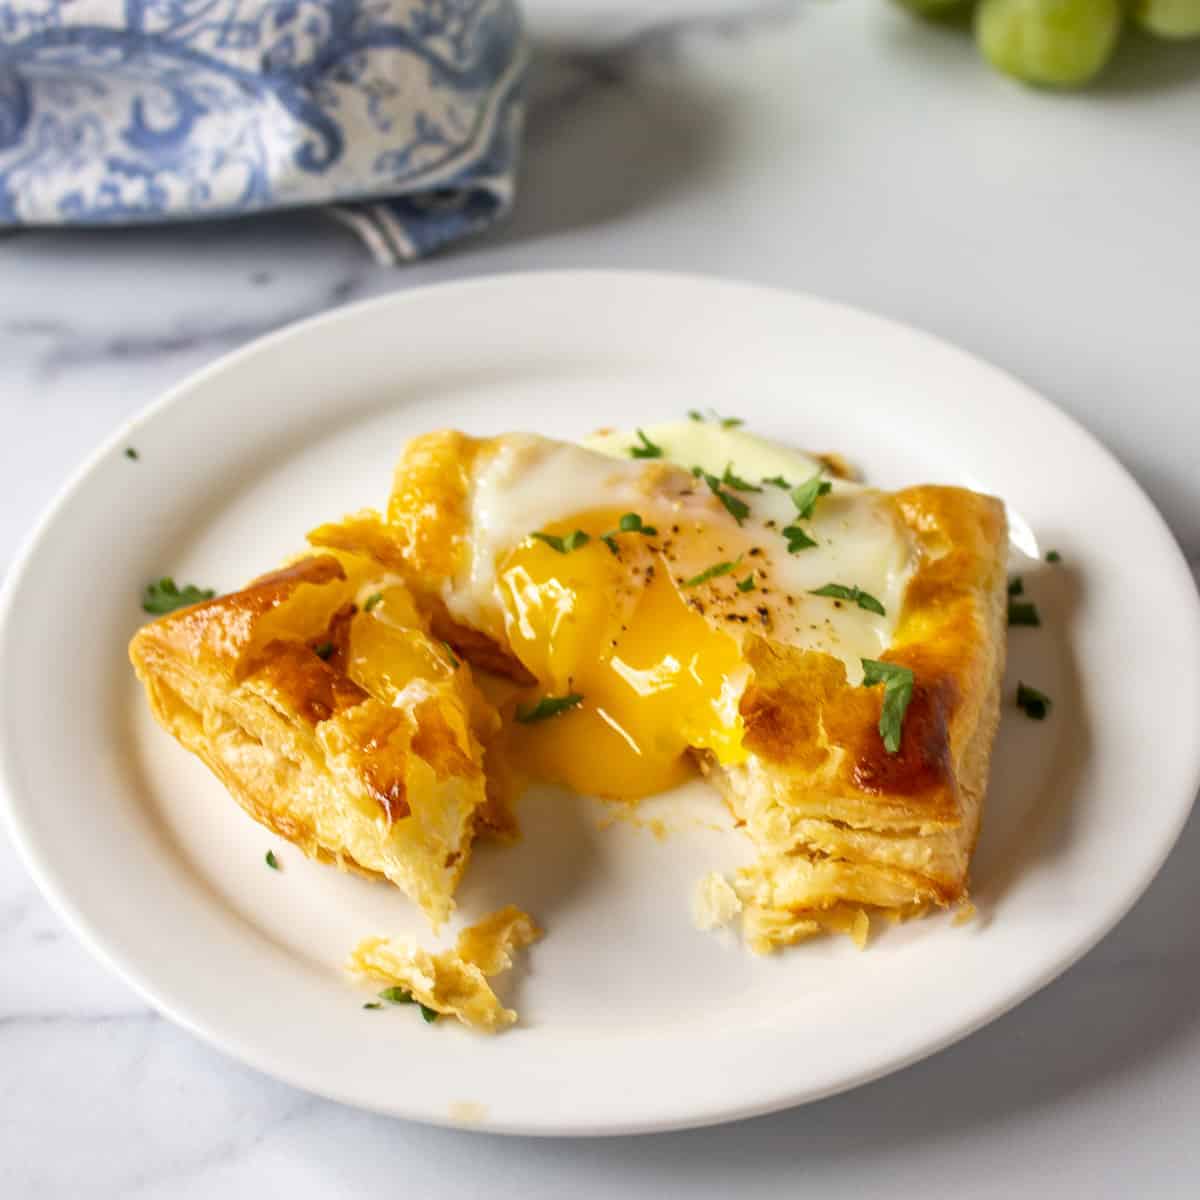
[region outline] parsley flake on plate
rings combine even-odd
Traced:
[[[377,993],[380,999],[389,1003],[399,1005],[413,1004],[415,1001],[411,994],[404,988],[397,986],[391,986]]]
[[[272,850],[268,850],[265,855],[264,861],[269,868],[277,871],[281,869],[277,858]]]
[[[1041,624],[1038,610],[1032,602],[1018,602],[1010,600],[1008,607],[1008,626],[1024,626],[1037,627]]]
[[[1016,703],[1025,713],[1028,718],[1041,721],[1045,718],[1052,704],[1049,697],[1037,689],[1019,681],[1016,696]]]

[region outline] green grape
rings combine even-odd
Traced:
[[[1099,72],[1114,51],[1121,25],[1122,11],[1120,0],[981,0],[975,19],[976,40],[983,55],[996,68],[1028,83],[1067,86],[1083,84]]]
[[[923,16],[937,16],[948,13],[956,9],[962,9],[965,5],[965,0],[895,0],[895,2],[908,9]]]
[[[1200,0],[1135,0],[1132,14],[1139,25],[1155,35],[1166,38],[1186,38],[1200,36]]]

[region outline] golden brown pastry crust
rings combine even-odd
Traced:
[[[912,540],[917,560],[892,644],[882,658],[912,668],[915,682],[899,752],[888,754],[878,731],[883,689],[849,685],[842,662],[825,654],[798,650],[765,637],[748,637],[745,654],[753,675],[740,703],[750,758],[742,766],[718,767],[706,757],[702,762],[763,854],[738,880],[751,938],[762,950],[828,926],[862,933],[857,914],[867,907],[907,912],[922,904],[951,904],[965,895],[969,862],[978,832],[1004,662],[1007,525],[1001,502],[961,488],[920,486],[892,496],[899,522]],[[442,584],[460,570],[469,536],[470,479],[495,444],[442,432],[417,439],[402,456],[381,539],[391,538],[408,577],[438,606]],[[481,631],[458,630],[456,644],[469,659],[506,674],[511,672],[509,648]]]
[[[307,558],[257,580],[243,590],[160,618],[141,629],[130,644],[130,656],[157,720],[211,768],[249,815],[311,856],[396,883],[438,923],[451,912],[453,889],[465,866],[473,834],[481,821],[502,830],[512,823],[500,800],[486,796],[482,743],[498,731],[498,718],[471,682],[469,667],[451,668],[431,641],[425,671],[412,674],[399,694],[371,694],[369,679],[357,678],[349,650],[356,621],[374,621],[355,601],[378,584],[396,589],[371,560],[322,555]],[[415,627],[418,648],[429,638]]]
[[[902,910],[921,903],[949,904],[965,897],[969,862],[979,831],[991,746],[997,726],[1005,647],[1007,526],[1001,502],[963,489],[926,486],[899,491],[894,497],[920,555],[892,645],[883,658],[912,668],[915,683],[898,754],[888,754],[877,731],[883,690],[849,686],[840,662],[760,641],[749,650],[754,677],[741,702],[752,759],[744,766],[708,769],[762,852],[762,860],[738,877],[750,938],[762,950],[794,939],[788,923],[816,920],[845,905]]]
[[[394,879],[436,918],[444,916],[475,830],[511,837],[513,774],[499,753],[482,769],[484,746],[499,743],[499,718],[462,674],[455,693],[415,694],[400,708],[368,693],[350,666],[355,597],[369,573],[396,572],[411,588],[423,633],[446,640],[462,658],[491,673],[527,684],[529,675],[494,631],[469,627],[450,618],[442,594],[470,558],[472,481],[497,443],[447,431],[418,438],[403,453],[386,517],[367,511],[312,532],[311,543],[331,551],[265,577],[244,591],[155,622],[136,637],[130,651],[160,720],[212,767],[251,814],[312,854]],[[699,758],[761,854],[736,880],[748,941],[762,951],[834,928],[864,941],[869,911],[901,915],[962,900],[980,822],[1004,663],[1007,524],[1000,501],[962,489],[925,486],[898,491],[890,500],[917,556],[892,644],[882,657],[913,669],[914,685],[898,753],[888,754],[878,731],[883,689],[850,685],[840,660],[751,634],[743,642],[749,680],[740,702],[748,759],[732,767]],[[388,848],[313,816],[347,800],[389,832],[413,825],[421,835]],[[322,603],[294,601],[303,590],[323,593]],[[318,802],[294,805],[280,797],[318,795]],[[330,642],[325,660],[311,650]]]

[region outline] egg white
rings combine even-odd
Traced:
[[[831,492],[820,499],[810,520],[800,520],[788,490],[759,482],[768,476],[781,476],[796,486],[822,469],[816,459],[737,429],[724,429],[718,423],[689,421],[645,428],[648,439],[663,449],[662,459],[634,459],[628,455],[637,435],[606,432],[579,446],[530,435],[509,436],[475,479],[471,500],[471,548],[467,568],[447,584],[444,598],[453,616],[498,637],[504,629],[496,578],[497,563],[532,532],[590,510],[615,508],[636,513],[659,529],[662,541],[676,525],[686,533],[670,539],[669,568],[683,594],[715,625],[737,637],[751,631],[799,648],[824,652],[842,660],[851,684],[862,679],[861,659],[877,657],[890,645],[914,563],[912,542],[883,493],[834,478]],[[727,490],[751,508],[741,524],[716,501],[703,479],[661,469],[664,461],[721,477],[727,468],[762,491]],[[849,603],[810,594],[830,582],[855,587],[879,600],[886,612],[881,616]],[[790,554],[782,529],[798,521],[818,545]],[[686,582],[722,561],[738,565],[710,582],[687,587]],[[740,592],[734,584],[754,573],[754,591]],[[705,526],[702,536],[686,535],[697,521]]]

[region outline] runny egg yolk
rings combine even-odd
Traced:
[[[686,604],[665,562],[662,536],[633,532],[615,533],[616,555],[601,536],[618,528],[620,512],[591,512],[551,526],[543,532],[563,538],[578,528],[589,534],[589,542],[564,554],[541,540],[526,539],[501,561],[496,575],[510,647],[537,681],[522,701],[524,713],[542,696],[582,696],[579,705],[546,719],[513,725],[513,754],[530,775],[586,794],[632,800],[662,791],[686,780],[694,771],[688,748],[710,749],[723,764],[744,758],[738,701],[745,674],[739,644]]]

